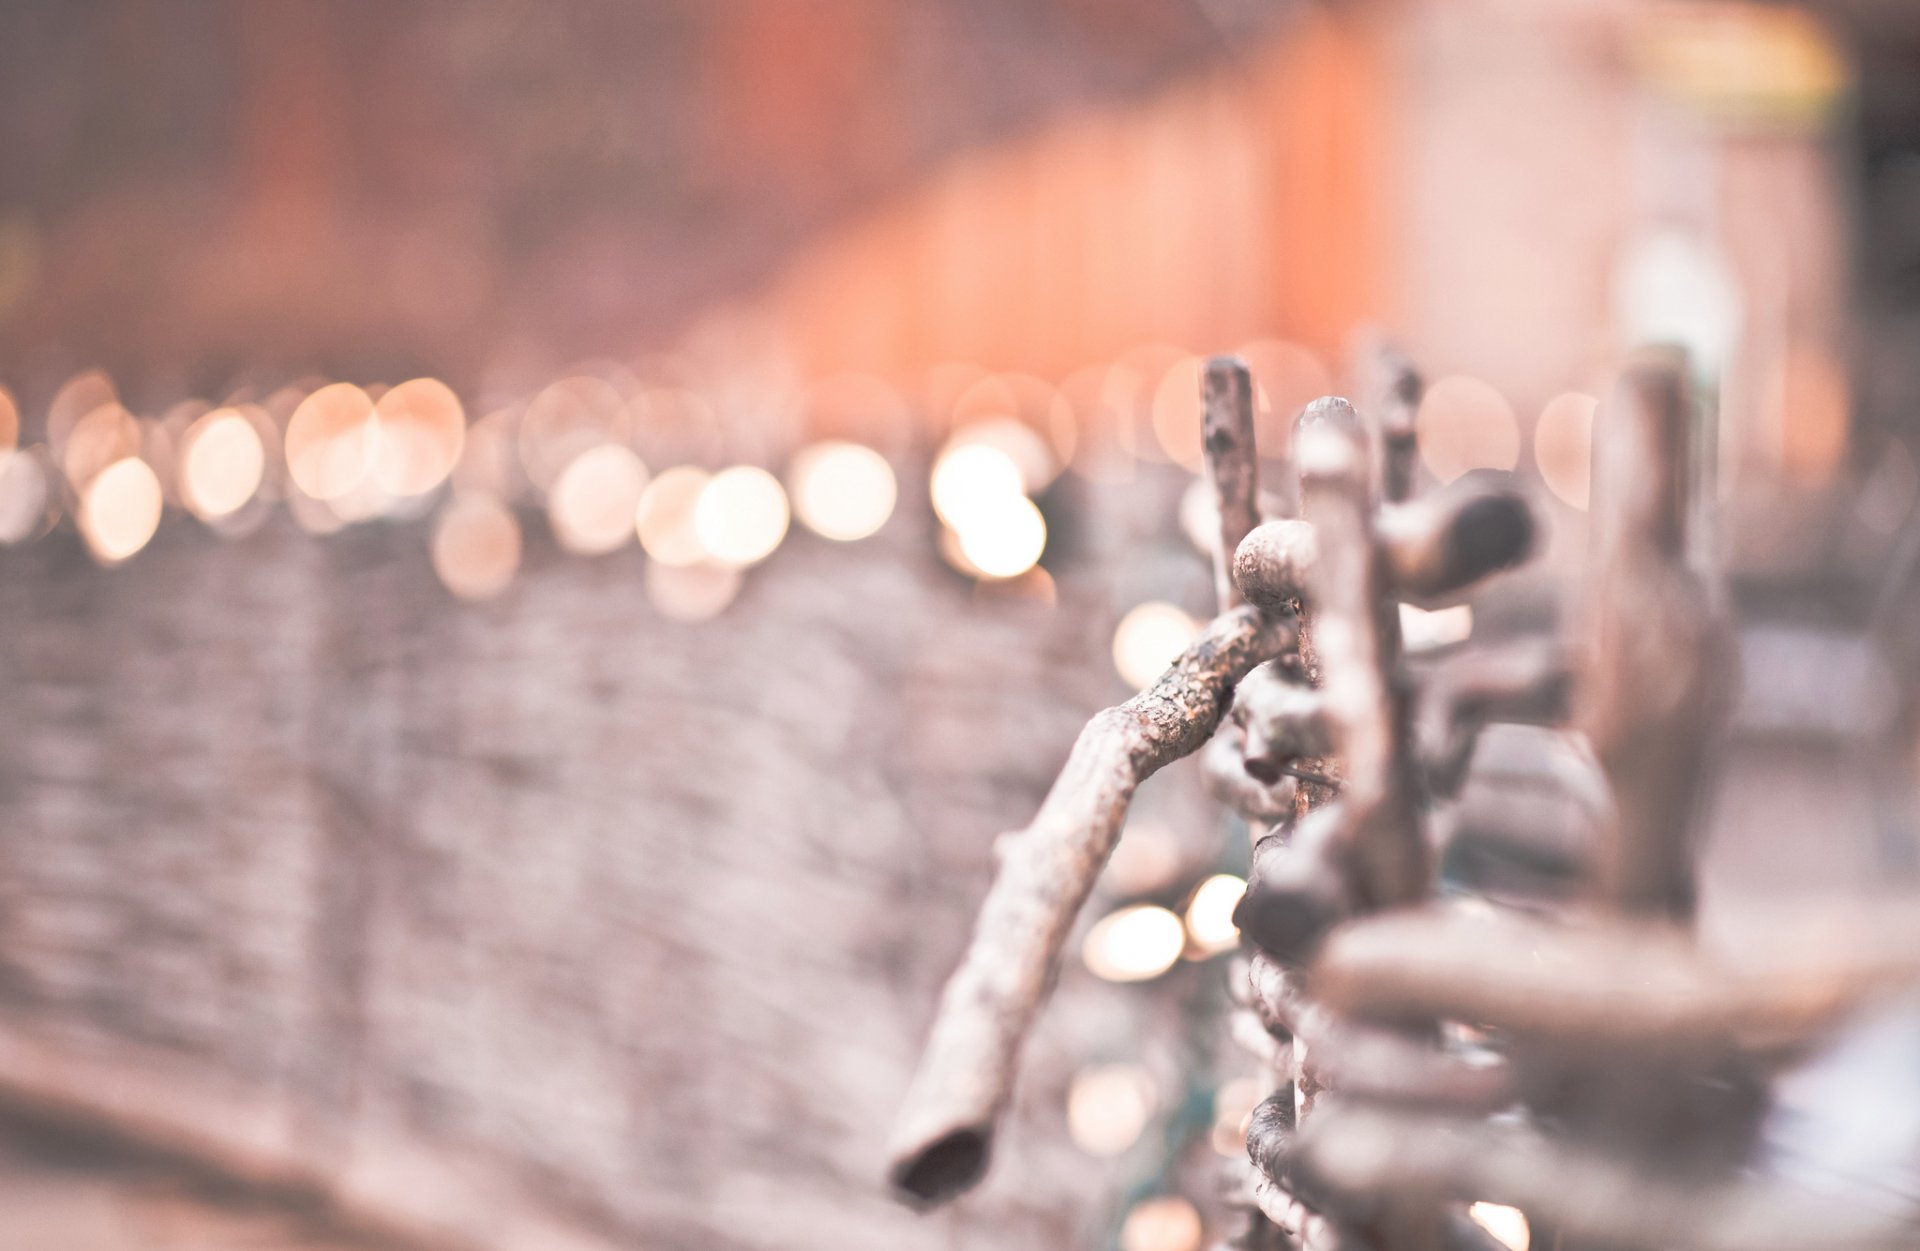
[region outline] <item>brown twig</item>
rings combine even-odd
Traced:
[[[1430,886],[1430,859],[1420,828],[1404,706],[1392,683],[1399,650],[1398,609],[1385,591],[1385,560],[1373,532],[1365,435],[1355,411],[1343,400],[1328,397],[1310,404],[1301,420],[1294,444],[1300,473],[1303,511],[1314,527],[1318,558],[1309,570],[1309,628],[1328,727],[1342,765],[1342,804],[1351,814],[1349,848],[1361,898],[1368,907],[1386,907],[1422,898]]]
[[[1662,923],[1617,922],[1578,927],[1514,916],[1476,916],[1448,906],[1358,920],[1339,929],[1322,945],[1314,966],[1314,990],[1325,1006],[1360,1019],[1390,1022],[1449,1019],[1501,1030],[1531,1044],[1547,1046],[1563,1060],[1624,1055],[1664,1056],[1785,1048],[1815,1038],[1868,996],[1920,975],[1920,944],[1890,944],[1891,934],[1860,931],[1849,940],[1806,940],[1793,954],[1751,967],[1707,958],[1681,933]]]
[[[1366,403],[1381,437],[1380,480],[1382,499],[1391,504],[1411,498],[1418,464],[1417,413],[1422,397],[1423,381],[1410,360],[1381,335],[1363,336],[1358,353]]]
[[[1214,569],[1224,609],[1151,688],[1090,720],[1032,823],[1000,841],[1000,866],[959,969],[949,981],[892,1139],[890,1179],[900,1198],[921,1205],[943,1202],[974,1185],[986,1167],[995,1126],[1012,1093],[1019,1051],[1057,971],[1068,932],[1117,839],[1135,788],[1159,768],[1204,746],[1220,724],[1238,683],[1250,670],[1296,644],[1295,624],[1255,606],[1224,607],[1235,598],[1228,558],[1257,519],[1250,379],[1240,362],[1217,357],[1204,372],[1207,473],[1222,522]]]
[[[1231,573],[1237,545],[1258,523],[1258,463],[1255,446],[1251,377],[1245,363],[1234,357],[1212,357],[1206,363],[1202,377],[1204,471],[1218,520],[1218,533],[1212,555],[1219,609],[1225,611],[1243,601]]]
[[[1275,611],[1293,611],[1304,595],[1309,569],[1317,558],[1312,524],[1300,519],[1282,519],[1263,523],[1247,534],[1234,551],[1232,574],[1237,587],[1248,601]]]
[[[1464,476],[1441,490],[1380,510],[1378,529],[1394,591],[1402,598],[1425,606],[1447,602],[1491,574],[1514,566],[1526,559],[1533,549],[1537,526],[1531,506],[1508,475],[1481,470]]]
[[[1552,1225],[1562,1237],[1589,1246],[1674,1248],[1683,1251],[1792,1251],[1814,1246],[1826,1251],[1877,1251],[1910,1244],[1911,1232],[1872,1214],[1755,1183],[1697,1178],[1669,1170],[1653,1170],[1616,1155],[1555,1140],[1525,1126],[1345,1105],[1301,1131],[1295,1152],[1302,1167],[1343,1194],[1386,1196],[1411,1192],[1509,1203]]]
[[[1601,865],[1603,894],[1628,913],[1690,919],[1695,905],[1690,827],[1704,783],[1713,729],[1725,715],[1730,699],[1734,649],[1700,579],[1686,567],[1690,416],[1683,356],[1657,349],[1637,355],[1614,390],[1597,431],[1594,484],[1597,573],[1589,611],[1592,659],[1576,694],[1577,717],[1613,787],[1619,818]]]

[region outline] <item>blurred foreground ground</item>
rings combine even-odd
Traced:
[[[0,1117],[0,1212],[5,1212],[0,1244],[10,1251],[383,1251],[388,1244],[367,1240],[335,1227],[325,1214],[291,1200],[274,1198],[225,1186],[173,1164],[120,1151],[102,1142],[58,1134],[42,1123]]]

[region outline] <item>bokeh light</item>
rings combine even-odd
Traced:
[[[1151,411],[1153,431],[1162,451],[1175,463],[1196,471],[1201,468],[1203,413],[1201,393],[1202,359],[1197,356],[1185,356],[1168,368],[1160,378],[1154,392]]]
[[[382,489],[396,496],[415,496],[434,489],[449,476],[460,458],[466,434],[465,412],[457,396],[443,382],[432,378],[419,378],[401,383],[383,394],[376,405],[371,454],[374,477]]]
[[[99,406],[77,420],[72,426],[60,451],[61,465],[68,481],[80,489],[108,465],[141,454],[141,433],[138,422],[115,400]]]
[[[1144,689],[1158,679],[1170,664],[1192,640],[1199,629],[1199,623],[1177,606],[1161,601],[1149,601],[1136,606],[1124,615],[1116,628],[1112,649],[1113,661],[1121,679],[1136,689]]]
[[[878,452],[859,444],[844,442],[821,442],[803,449],[796,455],[788,475],[794,511],[804,525],[826,538],[850,542],[867,537],[878,531],[891,516],[897,499],[897,484],[891,468]]]
[[[1470,1219],[1511,1251],[1528,1251],[1530,1243],[1530,1229],[1525,1215],[1518,1209],[1510,1206],[1482,1201],[1471,1203],[1468,1210]]]
[[[602,444],[581,453],[562,470],[551,491],[548,507],[549,519],[558,542],[566,550],[581,554],[604,554],[622,546],[634,535],[634,518],[648,479],[646,467],[633,452],[620,445]]]
[[[1236,948],[1239,944],[1239,932],[1232,919],[1233,913],[1246,889],[1246,881],[1232,874],[1220,874],[1207,878],[1195,890],[1185,912],[1185,921],[1191,952],[1202,957],[1213,956]]]
[[[1473,620],[1471,605],[1463,604],[1431,610],[1404,603],[1398,607],[1403,646],[1409,652],[1421,652],[1465,642],[1472,635]]]
[[[210,521],[228,517],[249,502],[259,490],[264,476],[266,452],[259,432],[247,417],[233,408],[221,408],[201,416],[184,432],[179,453],[179,488],[186,507],[201,519]]]
[[[324,502],[343,497],[368,481],[372,463],[374,402],[367,392],[350,383],[340,382],[321,387],[303,399],[290,418],[283,441],[288,472],[294,484],[311,499]]]
[[[663,471],[648,484],[636,510],[635,525],[642,547],[655,561],[674,566],[691,566],[708,560],[708,553],[695,528],[695,512],[699,498],[712,476],[695,466],[676,466]]]
[[[1567,392],[1555,397],[1543,408],[1534,431],[1534,456],[1543,479],[1551,492],[1563,502],[1576,509],[1584,510],[1589,506],[1593,422],[1599,401],[1593,396],[1576,392]]]
[[[930,490],[933,506],[938,517],[957,531],[966,530],[970,517],[982,512],[990,513],[1004,506],[1007,500],[1024,495],[1025,482],[1017,463],[1002,449],[987,443],[963,442],[949,444],[936,459],[931,475]]]
[[[101,369],[89,369],[74,375],[58,388],[49,403],[47,414],[47,442],[57,459],[61,456],[68,436],[82,418],[105,405],[118,403],[118,392],[110,377]]]
[[[748,566],[766,558],[777,548],[788,530],[790,515],[786,493],[778,480],[764,469],[744,465],[728,468],[713,476],[700,493],[694,510],[694,527],[701,543],[714,562],[737,566]]]
[[[1162,1195],[1144,1199],[1132,1208],[1123,1222],[1119,1240],[1120,1251],[1199,1251],[1204,1235],[1204,1226],[1198,1211],[1190,1201],[1178,1195]]]
[[[1502,394],[1490,384],[1477,378],[1455,375],[1435,381],[1425,393],[1416,418],[1421,457],[1429,470],[1443,482],[1450,482],[1471,469],[1482,468],[1512,471],[1519,459],[1520,433],[1514,410]]]
[[[612,383],[595,375],[576,375],[557,380],[543,389],[528,403],[517,429],[519,457],[527,478],[544,491],[556,487],[561,475],[584,454],[605,443],[624,444],[631,434],[631,417],[626,400]]]
[[[1002,416],[977,419],[955,431],[945,447],[956,451],[967,446],[982,445],[996,449],[1005,455],[1018,471],[1022,491],[1031,494],[1045,489],[1059,474],[1062,464],[1045,438],[1030,426],[1015,418]]]
[[[438,515],[429,551],[434,571],[447,590],[461,599],[478,601],[496,597],[508,587],[519,566],[522,553],[522,528],[513,513],[500,501],[481,495],[458,495]]]
[[[647,596],[654,609],[666,619],[683,623],[695,623],[712,619],[732,603],[743,585],[744,576],[738,567],[713,564],[673,565],[656,560],[648,563],[644,579]]]
[[[133,456],[112,463],[95,475],[82,496],[77,522],[91,553],[103,564],[117,564],[133,556],[148,544],[156,530],[163,512],[162,486],[150,466]]]
[[[47,529],[52,496],[48,472],[40,457],[29,450],[0,452],[0,543],[14,545],[37,537]]]
[[[1154,904],[1137,904],[1120,908],[1103,918],[1088,931],[1082,947],[1083,960],[1090,971],[1102,979],[1115,982],[1145,981],[1163,974],[1179,960],[1185,945],[1185,930],[1180,918],[1168,909]]]
[[[17,404],[10,390],[0,385],[0,452],[10,452],[17,448],[19,433],[19,418]]]
[[[1036,506],[1024,495],[999,497],[986,506],[975,508],[956,532],[961,550],[968,562],[985,577],[1003,579],[1016,577],[1034,567],[1044,552],[1047,532],[1044,519]]]
[[[1127,1063],[1089,1065],[1076,1073],[1069,1086],[1066,1109],[1069,1133],[1076,1145],[1092,1156],[1108,1158],[1122,1154],[1137,1141],[1153,1115],[1156,1100],[1154,1084],[1149,1074],[1138,1065]]]
[[[1261,1081],[1250,1078],[1237,1078],[1222,1085],[1215,1093],[1213,1104],[1213,1121],[1210,1140],[1217,1153],[1228,1158],[1242,1158],[1246,1151],[1246,1139],[1251,1116],[1264,1094],[1264,1086]]]

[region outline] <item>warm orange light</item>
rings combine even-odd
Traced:
[[[1534,456],[1545,483],[1555,496],[1570,506],[1584,511],[1589,505],[1593,421],[1598,402],[1594,396],[1568,391],[1550,400],[1541,413],[1534,432]]]
[[[71,427],[61,452],[61,464],[68,481],[78,488],[83,488],[92,477],[110,464],[122,459],[138,455],[140,451],[140,424],[116,401],[104,404],[84,415]]]
[[[92,554],[103,564],[115,564],[128,559],[147,545],[157,528],[163,509],[162,491],[157,476],[144,461],[129,456],[102,469],[85,488],[77,521]]]
[[[892,514],[897,496],[897,485],[891,468],[877,452],[856,443],[822,442],[798,452],[788,475],[795,512],[806,526],[825,537],[841,541],[855,541],[876,533]]]
[[[448,477],[461,455],[466,435],[465,413],[457,396],[445,384],[434,378],[417,378],[400,384],[383,394],[376,405],[371,454],[374,478],[383,490],[395,496],[414,496],[432,490]]]
[[[707,560],[709,555],[695,528],[694,517],[698,500],[712,476],[694,466],[676,466],[661,473],[647,487],[636,510],[635,526],[642,546],[655,561],[678,567],[692,566]]]
[[[110,377],[103,370],[89,369],[75,375],[62,384],[49,402],[47,417],[47,441],[56,458],[62,455],[68,435],[83,417],[106,405],[118,403],[118,392]]]
[[[957,430],[947,444],[948,449],[957,449],[976,444],[992,447],[1005,454],[1018,470],[1023,491],[1030,494],[1040,492],[1059,475],[1061,464],[1048,441],[1029,425],[1014,417],[1000,416],[976,419]]]
[[[436,575],[452,594],[465,600],[482,600],[497,596],[508,587],[519,565],[522,551],[522,536],[518,521],[503,503],[485,496],[469,495],[456,497],[438,516],[431,544],[431,559]]]
[[[1231,950],[1239,945],[1239,932],[1232,920],[1232,915],[1246,889],[1246,881],[1234,875],[1220,874],[1209,878],[1196,888],[1184,915],[1191,948],[1200,956],[1211,956]]]
[[[702,491],[695,505],[694,529],[702,545],[716,563],[739,567],[756,563],[774,552],[786,534],[790,515],[786,494],[778,480],[765,470],[751,466],[734,466],[715,475]]]
[[[1204,1237],[1204,1226],[1198,1211],[1190,1201],[1177,1195],[1162,1195],[1143,1200],[1130,1210],[1123,1224],[1119,1241],[1121,1251],[1199,1251]]]
[[[560,379],[546,387],[528,404],[517,431],[520,461],[529,479],[541,489],[551,489],[565,469],[586,452],[604,443],[625,443],[631,434],[632,416],[626,401],[614,385],[601,377],[578,375]]]
[[[1443,482],[1450,482],[1469,470],[1480,468],[1512,470],[1517,463],[1521,444],[1518,424],[1511,406],[1496,388],[1481,379],[1453,375],[1436,381],[1426,392],[1416,416],[1421,457],[1430,471]]]
[[[1482,1201],[1472,1203],[1468,1210],[1469,1218],[1511,1251],[1528,1251],[1530,1243],[1530,1228],[1524,1213],[1514,1207]]]
[[[1023,495],[1014,494],[993,499],[967,513],[956,531],[960,549],[969,563],[986,577],[1002,579],[1017,577],[1035,566],[1044,552],[1047,534],[1044,518],[1035,505]]]
[[[1102,979],[1117,982],[1147,981],[1167,971],[1179,960],[1185,945],[1185,931],[1180,918],[1166,908],[1150,904],[1139,904],[1118,909],[1104,917],[1088,931],[1082,947],[1082,956],[1089,970]]]
[[[1412,604],[1403,603],[1398,607],[1403,646],[1409,652],[1422,652],[1463,642],[1471,636],[1473,621],[1471,604],[1460,604],[1428,611]]]
[[[646,467],[633,452],[617,444],[601,444],[576,456],[556,478],[549,499],[549,517],[556,539],[564,549],[581,554],[600,554],[616,550],[634,536],[634,518],[648,479]]]
[[[1170,664],[1192,640],[1200,627],[1193,618],[1175,605],[1159,601],[1148,601],[1129,610],[1116,628],[1112,650],[1115,667],[1125,682],[1137,689],[1144,689],[1158,679]]]
[[[1007,500],[1024,495],[1025,482],[1017,463],[1001,448],[983,443],[950,444],[937,458],[931,475],[930,490],[933,506],[940,519],[956,530],[965,530],[970,514],[982,511],[990,512],[1003,506]]]
[[[1174,363],[1160,378],[1152,399],[1152,422],[1156,440],[1169,459],[1190,469],[1197,470],[1202,466],[1202,404],[1200,386],[1202,362],[1198,356],[1187,356]]]
[[[1209,1139],[1217,1153],[1230,1158],[1243,1158],[1246,1151],[1246,1139],[1251,1115],[1262,1099],[1265,1088],[1260,1081],[1249,1078],[1239,1078],[1224,1083],[1215,1093],[1213,1101],[1213,1125]]]
[[[10,452],[18,446],[19,425],[18,408],[12,393],[4,386],[0,386],[0,452]]]
[[[1089,1065],[1075,1074],[1068,1090],[1066,1114],[1069,1132],[1075,1144],[1088,1154],[1104,1158],[1120,1155],[1136,1142],[1153,1115],[1155,1100],[1154,1084],[1149,1074],[1138,1065],[1127,1063]]]
[[[48,474],[40,458],[31,451],[0,451],[0,544],[17,544],[38,536],[47,527],[50,497]]]
[[[320,387],[301,401],[289,420],[284,442],[289,475],[297,487],[315,501],[330,501],[349,494],[368,480],[372,468],[374,403],[368,393],[353,384],[342,382]]]
[[[251,500],[261,485],[265,467],[265,449],[258,430],[243,414],[229,407],[206,413],[189,426],[182,438],[179,462],[181,497],[190,511],[208,522],[229,516]]]

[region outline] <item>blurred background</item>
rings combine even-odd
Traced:
[[[1696,369],[1711,559],[1739,613],[1747,681],[1711,819],[1705,925],[1735,935],[1783,895],[1913,888],[1920,385],[1920,9],[1890,0],[1804,6],[1695,0],[469,0],[10,0],[0,11],[0,1117],[0,1245],[11,1251],[255,1248],[978,1247],[1193,1251],[1218,1234],[1210,1160],[1232,1152],[1257,1088],[1237,1078],[1221,1024],[1244,842],[1181,766],[1146,788],[1040,1035],[992,1179],[954,1210],[916,1217],[882,1193],[882,1139],[990,868],[993,835],[1025,822],[1087,714],[1145,684],[1211,609],[1211,576],[1192,546],[1200,357],[1238,351],[1258,379],[1262,451],[1278,461],[1300,405],[1349,386],[1353,335],[1381,327],[1422,367],[1424,472],[1512,471],[1531,483],[1552,531],[1543,563],[1470,606],[1406,618],[1416,648],[1551,626],[1582,570],[1594,398],[1630,344],[1678,340]]]

